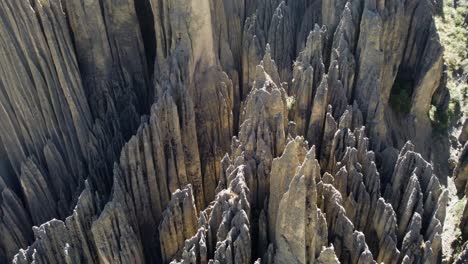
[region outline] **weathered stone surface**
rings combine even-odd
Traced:
[[[455,185],[459,194],[463,195],[468,193],[467,187],[468,175],[468,143],[465,143],[465,144],[461,153],[455,169],[453,173],[453,174]]]
[[[118,122],[123,135],[127,139],[138,126],[139,115],[145,113],[151,101],[147,100],[151,97],[149,82],[149,76],[143,42],[136,13],[134,1],[101,1],[97,0],[89,1],[68,1],[63,1],[63,8],[67,15],[68,22],[72,31],[78,62],[84,85],[94,117],[99,118],[107,122]],[[116,115],[117,120],[107,120],[109,115]]]
[[[467,238],[468,236],[468,203],[465,203],[465,204],[462,217],[461,218],[460,224],[459,226],[461,230],[463,238]]]
[[[465,122],[463,123],[463,127],[458,139],[461,144],[465,144],[468,140],[468,119],[465,119]]]
[[[235,101],[233,83],[226,74],[218,68],[209,68],[197,82],[196,87],[194,104],[196,109],[195,115],[196,127],[200,157],[201,175],[203,175],[203,182],[197,183],[195,190],[198,208],[203,208],[215,198],[215,190],[220,177],[221,165],[221,160],[225,154],[230,149],[230,145],[234,130],[234,118],[233,113]],[[195,178],[197,174],[193,173],[192,175],[188,175],[189,178]],[[197,159],[196,156],[191,159]]]
[[[310,144],[316,145],[319,150],[322,144],[320,139],[322,138],[325,119],[325,115],[327,110],[328,86],[328,77],[325,75],[322,79],[320,84],[317,88],[316,94],[315,94],[313,106],[311,112],[310,119],[307,131],[307,139]]]
[[[190,184],[182,190],[177,190],[173,193],[172,198],[162,217],[161,223],[159,226],[159,238],[162,257],[163,262],[167,263],[171,259],[176,258],[178,253],[183,247],[185,240],[191,237],[196,233],[197,221],[197,214],[191,186]]]
[[[297,168],[295,177],[290,181],[288,190],[283,195],[280,203],[278,209],[274,240],[277,250],[276,249],[275,263],[305,263],[313,261],[316,255],[316,244],[321,244],[319,233],[317,201],[316,178],[320,178],[320,167],[315,157],[315,149],[313,146],[307,153],[303,163]]]
[[[3,1],[0,6],[0,12],[2,17],[0,55],[2,60],[0,85],[1,95],[1,117],[2,127],[0,132],[2,165],[2,204],[3,210],[1,224],[5,231],[0,240],[0,261],[10,260],[14,254],[14,248],[19,249],[32,241],[31,224],[39,225],[55,217],[65,217],[76,202],[75,195],[79,192],[87,173],[86,162],[89,136],[92,122],[90,110],[84,91],[69,29],[60,5],[57,1]]]
[[[122,150],[119,164],[114,166],[114,184],[111,198],[101,211],[99,198],[91,194],[94,187],[87,187],[80,197],[75,213],[66,220],[66,237],[60,242],[41,242],[39,237],[34,244],[43,243],[53,243],[49,246],[60,247],[64,253],[67,244],[72,248],[66,250],[75,254],[72,260],[76,262],[128,262],[135,259],[138,263],[149,261],[156,261],[161,258],[159,243],[159,230],[153,226],[158,226],[164,218],[171,222],[170,217],[164,217],[163,211],[171,199],[171,193],[191,182],[187,178],[187,164],[186,160],[187,151],[182,142],[178,110],[170,95],[167,94],[152,107],[151,115],[139,128],[136,135],[132,137]],[[192,231],[190,231],[187,223],[183,224],[187,230],[186,239],[195,233],[196,206],[193,197],[188,204],[192,205],[191,211],[185,210],[188,215],[193,214]],[[49,251],[41,251],[39,256],[43,259],[50,259],[54,253]],[[33,246],[21,255],[29,256],[37,247]],[[173,200],[181,199],[188,191],[176,196]],[[162,236],[170,231],[163,228]],[[178,204],[174,202],[173,208]],[[118,245],[123,245],[120,250]],[[198,157],[198,153],[192,155]]]
[[[111,202],[106,205],[106,206],[98,219],[94,221],[91,230],[96,243],[98,258],[100,263],[127,263],[131,262],[142,263],[144,260],[143,250],[141,242],[138,238],[131,226],[123,208],[118,204]],[[48,255],[53,255],[49,253]]]
[[[464,263],[468,260],[468,250],[466,245],[467,245],[465,242],[465,246],[463,250],[460,254],[456,259],[454,262],[455,264],[459,264]]]
[[[26,210],[23,206],[20,199],[18,197],[14,192],[5,186],[4,182],[0,178],[1,202],[0,216],[1,218],[0,229],[2,233],[2,238],[0,241],[1,250],[0,251],[0,256],[3,260],[11,258],[19,248],[26,247],[32,238],[32,231],[26,227],[31,226],[31,221]]]
[[[283,195],[289,188],[290,182],[294,177],[298,166],[300,166],[305,157],[306,151],[304,139],[298,137],[287,144],[282,156],[274,159],[272,163],[270,182],[268,213],[268,218],[269,228],[268,235],[271,242],[275,238],[276,220],[277,218],[279,205]]]
[[[325,248],[321,251],[319,256],[317,259],[317,263],[324,264],[335,264],[340,263],[335,254],[335,252],[333,246],[332,247],[326,248]]]
[[[281,1],[274,12],[271,21],[268,32],[267,43],[270,43],[272,56],[278,66],[278,71],[282,80],[289,80],[291,72],[292,59],[295,49],[293,40],[294,38],[294,20],[292,10],[287,6],[285,1]]]
[[[313,106],[317,88],[321,83],[325,68],[322,55],[325,43],[325,30],[316,25],[313,31],[311,31],[307,39],[307,43],[305,48],[299,55],[294,65],[292,85],[290,93],[296,100],[293,112],[294,116],[292,119],[297,123],[297,131],[301,134],[307,135]],[[327,85],[325,82],[323,85]]]
[[[442,68],[442,49],[435,29],[430,0],[353,1],[281,0],[194,1],[170,0],[50,0],[18,1],[6,0],[0,4],[0,77],[0,194],[0,262],[31,263],[317,263],[440,263],[443,243],[442,234],[449,195],[431,164],[431,124],[427,116],[432,103],[438,106],[446,104],[447,90],[440,83]],[[409,112],[401,113],[390,102],[402,82],[409,87]],[[465,150],[455,171],[455,180],[460,193],[466,190]],[[466,211],[460,227],[465,230],[468,217]]]

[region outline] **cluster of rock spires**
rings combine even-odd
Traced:
[[[442,258],[442,235],[448,195],[431,163],[431,124],[427,115],[431,104],[443,109],[447,106],[448,91],[440,82],[442,75],[442,48],[435,29],[430,1],[376,0],[325,1],[309,0],[200,0],[5,0],[0,3],[1,30],[0,117],[2,122],[0,157],[0,262],[27,263],[394,263],[440,263]],[[400,82],[411,83],[410,112],[402,112],[390,105],[390,98]],[[457,169],[459,186],[466,186],[467,154]]]

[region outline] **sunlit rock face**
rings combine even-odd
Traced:
[[[431,124],[427,114],[432,104],[444,104],[436,95],[442,93],[442,48],[434,25],[432,0],[372,0],[287,0],[2,0],[0,9],[0,263],[370,263],[440,263],[442,258],[442,234],[449,195],[432,164]],[[467,170],[467,144],[455,170],[457,187],[460,193],[466,192]],[[404,88],[406,98],[395,98]]]

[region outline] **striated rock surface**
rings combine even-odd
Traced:
[[[176,257],[179,252],[183,247],[184,241],[195,234],[197,227],[197,214],[194,201],[191,185],[189,185],[182,190],[178,190],[172,194],[173,196],[167,208],[163,213],[163,219],[159,227],[159,239],[163,262],[167,262]]]
[[[370,0],[218,0],[4,0],[0,4],[0,263],[360,263],[442,263],[442,235],[449,196],[444,175],[436,175],[431,123],[428,116],[431,106],[444,107],[440,96],[448,93],[441,83],[443,66],[442,49],[434,24],[432,0]],[[464,129],[458,139],[465,146],[454,172],[457,191],[466,194],[467,166],[466,134]],[[466,208],[459,228],[468,235],[468,212]],[[456,261],[461,264],[467,254],[462,253]]]
[[[298,168],[295,176],[290,182],[288,190],[283,195],[278,207],[275,231],[273,240],[277,248],[275,258],[275,263],[306,263],[315,259],[315,250],[320,248],[328,238],[319,236],[322,234],[326,234],[327,230],[322,230],[318,220],[321,213],[317,206],[317,199],[316,178],[320,178],[320,168],[317,160],[313,160],[315,155],[315,150],[313,147],[307,154],[301,167]],[[276,184],[272,180],[271,185]]]
[[[463,195],[464,194],[468,193],[468,190],[466,189],[467,185],[468,177],[468,143],[465,143],[465,144],[462,150],[456,167],[453,173],[454,177],[454,180],[458,193]]]

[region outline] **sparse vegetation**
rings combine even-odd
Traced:
[[[444,47],[444,60],[447,66],[446,75],[447,73],[447,88],[449,89],[451,98],[449,106],[446,110],[436,109],[431,109],[429,115],[434,125],[436,131],[441,132],[446,131],[456,119],[464,115],[468,116],[468,85],[467,81],[468,75],[468,27],[466,17],[468,13],[468,2],[460,3],[455,9],[454,1],[444,1],[443,15],[436,17],[436,25],[439,33],[440,39]]]
[[[459,120],[464,116],[468,116],[468,86],[467,82],[468,64],[468,28],[466,16],[468,12],[468,1],[464,0],[458,1],[459,5],[455,7],[453,0],[443,0],[443,12],[434,18],[441,42],[444,48],[444,56],[446,80],[446,86],[450,93],[450,100],[445,108],[438,109],[433,105],[428,113],[432,122],[434,135],[442,138],[454,133],[457,129],[451,129],[460,125]],[[454,195],[447,208],[446,221],[444,227],[444,243],[445,261],[453,260],[462,250],[464,241],[459,226],[463,213],[466,197],[460,200]],[[449,168],[456,165],[449,161]],[[456,151],[452,148],[450,150],[452,154]]]
[[[445,1],[444,12],[443,16],[436,17],[436,24],[441,41],[444,46],[444,59],[449,69],[452,73],[458,71],[462,65],[463,60],[467,60],[468,51],[466,47],[468,39],[468,31],[465,19],[468,7],[464,6],[458,6],[456,9],[453,5],[453,1]]]
[[[456,117],[455,110],[455,104],[454,102],[450,102],[448,108],[444,111],[445,110],[438,109],[434,106],[431,106],[431,108],[429,112],[429,117],[432,122],[433,126],[433,130],[437,135],[443,134],[448,131],[449,127],[451,126],[452,122]]]
[[[412,86],[412,82],[403,80],[397,78],[395,81],[391,91],[390,100],[390,104],[394,111],[401,114],[407,114],[410,112],[411,108]]]
[[[449,209],[449,213],[453,214],[454,215],[453,219],[457,219],[458,220],[462,218],[462,215],[464,210],[464,206],[467,198],[463,198],[455,203],[451,209]],[[453,248],[453,255],[456,256],[461,253],[461,252],[463,248],[464,240],[462,237],[460,230],[456,230],[458,231],[454,234],[456,237],[452,243],[451,245]],[[456,226],[458,226],[459,222],[458,223],[457,221]]]

